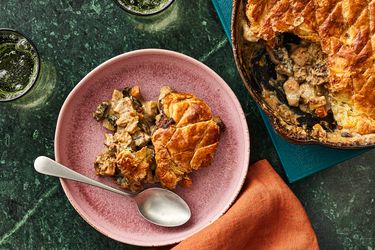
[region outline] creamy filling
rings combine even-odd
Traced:
[[[154,148],[151,141],[151,135],[155,127],[155,119],[159,112],[156,101],[145,101],[140,94],[139,87],[135,86],[130,88],[126,88],[122,91],[114,90],[110,100],[100,103],[93,114],[93,116],[97,121],[101,121],[103,126],[111,132],[105,134],[105,147],[100,154],[96,157],[94,165],[97,175],[113,177],[117,183],[123,188],[133,191],[139,191],[146,184],[155,182],[154,171],[155,169]]]
[[[289,106],[295,107],[299,107],[301,111],[313,114],[316,116],[321,118],[327,116],[330,107],[326,85],[328,82],[328,76],[326,63],[326,59],[319,45],[302,41],[301,44],[288,44],[283,47],[279,47],[272,50],[268,50],[272,60],[276,65],[277,78],[272,84],[278,84],[283,81],[283,85],[282,87]]]

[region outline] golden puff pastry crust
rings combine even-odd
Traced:
[[[323,52],[328,55],[329,80],[329,89],[333,98],[336,102],[338,111],[343,113],[342,115],[336,112],[335,117],[341,125],[345,128],[353,130],[361,134],[375,133],[375,96],[374,33],[374,24],[375,14],[374,7],[375,1],[352,1],[346,0],[342,1],[332,0],[315,0],[316,14],[316,19],[319,30],[320,42]],[[350,108],[349,112],[345,112],[343,107],[347,104]]]
[[[314,4],[313,0],[296,0],[292,1],[286,0],[251,0],[247,2],[246,9],[246,15],[250,24],[249,29],[246,33],[249,40],[256,41],[262,39],[268,42],[272,46],[274,45],[277,38],[278,33],[290,32],[310,41],[318,41],[319,39],[314,13]]]
[[[368,134],[375,133],[375,58],[374,54],[375,44],[375,0],[294,0],[290,1],[284,0],[248,0],[245,9],[248,25],[245,29],[244,37],[251,41],[265,40],[270,47],[275,46],[278,34],[288,32],[296,35],[303,39],[320,44],[323,52],[327,55],[328,78],[329,82],[327,87],[331,101],[332,111],[339,127],[360,134]]]
[[[205,102],[190,94],[174,92],[167,87],[162,87],[159,103],[162,116],[158,124],[159,128],[154,133],[152,137],[152,142],[155,149],[155,158],[157,165],[156,170],[156,174],[162,186],[171,189],[175,188],[178,183],[184,186],[190,186],[192,182],[188,174],[195,170],[210,165],[219,142],[220,130],[218,119],[212,115],[211,109]]]

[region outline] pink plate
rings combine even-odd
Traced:
[[[126,86],[139,85],[144,98],[156,100],[159,94],[159,89],[164,85],[168,85],[178,91],[192,93],[204,100],[209,104],[215,115],[219,115],[227,127],[222,135],[218,150],[211,166],[200,170],[192,175],[193,183],[192,187],[184,189],[179,187],[174,191],[185,199],[192,211],[192,217],[185,225],[175,228],[164,228],[149,223],[138,214],[135,202],[130,198],[125,197],[83,184],[71,181],[61,180],[62,186],[70,202],[80,215],[93,227],[105,235],[120,242],[142,246],[160,246],[176,243],[186,238],[207,226],[221,216],[230,206],[238,194],[244,181],[247,172],[249,161],[249,135],[245,116],[235,95],[223,80],[212,70],[198,61],[185,55],[171,51],[155,49],[145,49],[122,54],[107,61],[89,73],[71,92],[64,103],[59,115],[55,137],[55,152],[57,161],[89,177],[110,185],[115,186],[110,178],[96,176],[94,171],[93,162],[97,154],[102,150],[105,130],[101,125],[92,118],[92,113],[95,109],[97,104],[110,98],[114,88],[121,89]]]

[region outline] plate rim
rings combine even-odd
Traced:
[[[110,238],[119,242],[136,246],[151,247],[164,246],[178,243],[195,234],[210,225],[224,214],[225,214],[235,201],[241,190],[247,175],[250,161],[250,136],[246,116],[237,97],[227,83],[212,69],[203,63],[194,58],[179,52],[163,49],[147,48],[149,49],[140,49],[127,52],[121,54],[113,57],[103,62],[93,69],[79,81],[69,93],[61,107],[56,124],[54,140],[54,152],[56,161],[60,163],[61,157],[61,152],[59,142],[61,136],[60,132],[63,125],[63,121],[62,118],[67,109],[68,104],[88,80],[100,70],[115,62],[124,58],[147,54],[156,55],[154,54],[176,57],[192,64],[210,73],[216,81],[225,91],[229,95],[231,100],[239,114],[240,122],[244,130],[244,143],[243,148],[244,152],[244,162],[238,164],[245,164],[246,166],[242,168],[243,173],[242,178],[238,183],[227,205],[221,212],[217,213],[212,220],[201,228],[183,237],[176,237],[176,239],[168,240],[164,242],[156,244],[150,243],[141,243],[136,240],[131,239],[129,240],[118,237],[95,225],[95,224],[85,212],[81,210],[80,206],[76,203],[68,189],[66,180],[60,178],[60,182],[64,192],[70,203],[76,211],[86,223],[102,234]]]

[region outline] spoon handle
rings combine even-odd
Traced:
[[[66,167],[47,157],[43,156],[39,156],[34,163],[34,167],[37,172],[47,175],[63,178],[80,182],[84,183],[104,189],[121,195],[130,196],[134,194],[123,191],[117,189],[106,185],[76,172]]]

